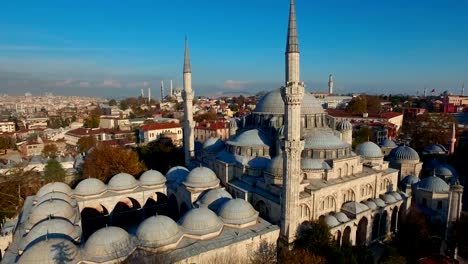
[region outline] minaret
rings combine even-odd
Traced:
[[[148,105],[150,105],[151,101],[151,89],[152,88],[148,87]]]
[[[172,97],[173,95],[173,82],[174,81],[170,80],[170,87],[169,96]]]
[[[141,92],[141,98],[144,98],[144,91],[142,87]]]
[[[333,93],[333,89],[334,85],[333,76],[332,74],[329,74],[328,89],[329,87],[329,95],[332,95]]]
[[[464,83],[462,83],[461,96],[464,96]]]
[[[301,176],[301,153],[304,147],[304,143],[301,139],[300,133],[301,127],[301,109],[304,93],[304,84],[300,80],[300,59],[297,30],[296,25],[295,2],[291,0],[290,5],[289,22],[285,60],[286,58],[285,86],[281,88],[281,92],[284,103],[285,112],[284,123],[285,121],[284,141],[282,142],[283,154],[283,186],[281,198],[281,217],[280,242],[284,245],[289,245],[295,240],[299,222],[298,211]]]
[[[449,139],[450,147],[450,152],[449,154],[453,155],[455,150],[456,136],[456,127],[455,123],[453,123],[452,130],[452,136],[450,140]]]
[[[183,126],[184,138],[184,144],[185,164],[188,168],[191,162],[194,158],[194,130],[195,124],[193,118],[192,101],[193,103],[194,93],[192,89],[192,77],[188,46],[187,37],[185,43],[184,67],[183,70],[183,81],[184,89],[182,95],[184,102],[184,122]]]
[[[162,79],[161,84],[161,102],[163,102],[164,98],[164,82]]]

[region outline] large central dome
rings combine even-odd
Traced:
[[[276,89],[266,94],[260,101],[255,108],[254,113],[273,114],[284,114],[284,103],[282,99],[280,89]],[[302,116],[303,115],[320,114],[324,113],[323,107],[321,105],[318,101],[313,95],[306,91],[304,95],[303,100],[301,111]]]

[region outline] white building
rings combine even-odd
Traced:
[[[15,123],[11,121],[0,121],[0,132],[4,132],[2,133],[9,132],[7,133],[15,132]]]
[[[183,138],[182,128],[180,124],[176,123],[155,123],[153,124],[148,124],[140,126],[139,131],[139,143],[146,144],[150,142],[158,139],[163,136],[167,136],[172,138],[175,145],[180,145]]]

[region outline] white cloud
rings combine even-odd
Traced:
[[[87,81],[80,81],[78,85],[83,88],[89,88],[91,85],[91,83]]]
[[[101,85],[104,87],[109,88],[120,88],[122,87],[122,83],[118,82],[120,81],[114,80],[108,79],[110,80],[104,80]]]

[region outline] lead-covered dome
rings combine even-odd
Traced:
[[[274,157],[265,168],[265,171],[275,176],[279,177],[283,175],[283,156],[281,155],[277,155],[279,156]]]
[[[284,103],[282,98],[280,89],[275,89],[264,96],[258,103],[253,113],[264,114],[284,114]],[[324,113],[323,107],[313,95],[306,91],[305,91],[301,108],[301,115],[307,115],[320,114]]]
[[[445,178],[449,178],[455,176],[456,176],[456,174],[455,169],[451,166],[447,164],[441,164],[435,168],[435,172],[436,176]]]
[[[141,185],[144,186],[150,186],[161,185],[165,183],[166,181],[166,177],[163,176],[159,171],[153,170],[148,170],[141,175],[139,179]]]
[[[370,141],[368,141],[358,145],[356,148],[356,154],[357,154],[364,157],[365,158],[379,158],[383,157],[383,154],[379,146],[376,144]]]
[[[131,238],[127,232],[123,229],[115,226],[111,226],[100,229],[92,234],[88,239],[84,247],[85,260],[88,260],[100,263],[100,262],[104,262],[127,256],[134,250],[133,244]]]
[[[323,218],[324,223],[328,225],[331,228],[335,227],[339,225],[340,225],[340,223],[337,219],[337,218],[331,215],[328,215]]]
[[[181,237],[183,235],[178,226],[172,219],[166,216],[162,215],[156,215],[158,216],[153,216],[147,219],[141,223],[136,232],[136,237],[140,240],[142,247],[152,247],[156,248],[176,243]]]
[[[89,178],[82,181],[78,184],[74,190],[74,194],[78,196],[90,196],[99,195],[107,191],[107,187],[103,182],[98,179],[94,178]]]
[[[337,136],[335,136],[331,130],[315,129],[309,133],[304,136],[304,148],[307,149],[325,150],[338,149],[349,147],[349,145],[340,140]]]
[[[70,204],[65,201],[61,200],[50,200],[42,203],[34,208],[29,216],[29,220],[30,226],[34,226],[41,221],[50,218],[59,218],[66,219],[73,223],[75,222],[76,214],[76,210]]]
[[[342,212],[338,212],[334,214],[334,216],[339,222],[344,223],[350,221],[350,220],[347,215]]]
[[[424,148],[423,152],[424,154],[441,155],[447,154],[448,152],[444,146],[440,144],[433,144]]]
[[[301,168],[304,170],[316,170],[331,169],[331,168],[328,163],[320,159],[303,158],[302,160],[301,158]]]
[[[52,239],[44,240],[36,244],[24,252],[21,256],[18,261],[19,264],[35,264],[39,263],[44,264],[51,264],[62,263],[60,264],[76,263],[78,262],[77,258],[79,255],[79,250],[76,245],[69,241],[65,239],[54,238]],[[66,249],[66,256],[63,255]]]
[[[251,204],[244,200],[240,199],[233,199],[226,202],[219,210],[218,214],[223,222],[227,224],[238,225],[243,225],[253,223],[257,220],[259,213],[253,208]]]
[[[261,131],[257,129],[252,129],[243,132],[233,139],[227,142],[230,145],[238,146],[255,147],[269,147],[271,144],[271,142],[267,135]]]
[[[344,204],[343,205],[341,209],[341,210],[355,215],[370,209],[365,204],[352,201],[351,201]]]
[[[367,204],[365,205],[367,206],[372,210],[376,210],[378,208],[376,204],[376,203],[371,200],[369,200],[363,203]]]
[[[380,143],[381,148],[382,147],[391,148],[396,148],[397,146],[395,142],[390,139],[386,138],[388,139],[386,139]]]
[[[213,210],[217,209],[223,204],[232,198],[231,194],[228,193],[225,189],[221,188],[217,189],[214,189],[210,190],[203,195],[197,202],[197,204],[201,207],[208,207]]]
[[[450,187],[445,181],[438,177],[434,175],[423,179],[419,182],[416,184],[418,190],[422,190],[434,193],[445,193],[449,192],[450,188]]]
[[[65,194],[69,195],[72,193],[72,189],[66,184],[61,182],[52,182],[42,186],[36,194],[37,197],[40,197],[48,193],[57,192],[65,193]]]
[[[188,234],[200,236],[211,234],[220,231],[223,225],[222,221],[220,220],[214,212],[206,208],[197,208],[191,210],[184,215],[179,221],[179,223],[184,229]]]
[[[336,128],[339,132],[340,131],[352,130],[352,124],[348,121],[346,120],[342,120],[344,121],[340,121],[337,125]]]
[[[55,238],[59,238],[66,239],[71,241],[80,239],[81,234],[81,228],[75,226],[67,220],[63,219],[56,218],[41,222],[32,228],[20,241],[19,249],[24,250],[43,240]]]
[[[175,166],[177,167],[172,167],[166,174],[166,178],[168,182],[175,183],[180,183],[184,181],[189,173],[189,171],[187,168],[180,166]]]
[[[396,202],[397,202],[396,198],[392,195],[388,193],[383,195],[382,194],[382,198],[386,204],[392,204]]]
[[[403,184],[408,185],[412,185],[420,181],[420,178],[414,175],[409,175],[405,177],[401,182]]]
[[[196,167],[188,174],[183,184],[188,187],[195,188],[211,188],[217,186],[220,182],[215,173],[210,169],[206,167]]]
[[[214,137],[210,137],[208,140],[207,139],[203,145],[203,150],[209,152],[215,153],[220,151],[224,149],[225,148],[225,144],[220,138]]]
[[[420,158],[418,154],[415,150],[410,147],[406,146],[399,146],[401,147],[394,148],[390,153],[390,158],[396,161],[409,161],[418,162]]]
[[[60,200],[64,201],[68,203],[73,207],[75,207],[78,205],[77,204],[76,200],[72,198],[68,195],[64,193],[60,192],[51,192],[53,193],[48,193],[42,196],[34,202],[36,207],[44,202],[52,200]]]
[[[135,177],[127,173],[119,173],[115,175],[109,180],[108,186],[109,190],[116,191],[120,191],[133,189],[137,187],[138,186],[138,182],[135,178]]]

